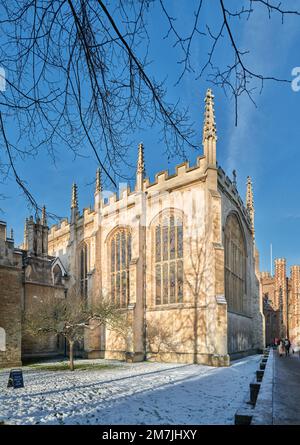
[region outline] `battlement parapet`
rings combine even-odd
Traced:
[[[64,235],[70,231],[70,224],[68,218],[64,218],[58,223],[50,227],[49,232],[49,240],[55,238],[59,237],[63,235]]]
[[[260,271],[260,278],[263,279],[273,279],[273,277],[270,272],[266,271],[262,271],[261,273]]]
[[[157,187],[163,188],[164,184],[167,188],[172,186],[173,181],[182,179],[182,183],[187,182],[194,180],[193,173],[199,176],[199,172],[202,177],[204,170],[204,166],[205,156],[198,156],[197,159],[196,164],[191,167],[188,161],[187,161],[175,166],[175,173],[170,174],[168,170],[163,170],[157,173],[156,173],[154,182],[150,182],[150,178],[146,178],[144,181],[144,190],[147,191]],[[181,181],[179,181],[180,185]]]

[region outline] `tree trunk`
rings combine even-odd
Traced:
[[[74,345],[74,341],[70,341],[69,339],[69,366],[71,371],[74,371],[74,360],[73,351]]]

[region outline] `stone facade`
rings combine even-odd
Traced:
[[[176,167],[175,175],[164,171],[156,174],[154,182],[146,178],[142,143],[139,147],[135,190],[124,188],[118,195],[102,191],[100,172],[97,172],[94,209],[84,209],[81,215],[78,210],[77,187],[73,184],[70,221],[64,220],[49,230],[49,253],[55,257],[59,257],[69,277],[69,287],[78,283],[90,302],[107,296],[117,301],[128,320],[131,327],[126,339],[108,329],[101,329],[91,337],[87,335],[84,346],[87,356],[137,360],[149,359],[166,361],[203,363],[220,366],[229,365],[229,353],[233,356],[251,353],[263,347],[263,318],[256,264],[258,257],[254,240],[254,208],[245,207],[238,193],[235,181],[230,180],[216,162],[216,145],[217,141],[212,92],[208,90],[205,100],[205,116],[203,132],[203,156],[198,157],[196,165],[192,167],[186,162]],[[225,258],[235,300],[232,307],[228,307],[224,274]],[[225,234],[229,219],[236,234],[236,241],[229,243],[226,255]],[[232,258],[237,251],[241,255],[242,264]]]

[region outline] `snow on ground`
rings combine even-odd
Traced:
[[[113,369],[65,371],[39,371],[23,367],[25,388],[17,389],[6,388],[9,371],[0,371],[0,421],[10,424],[103,424],[107,425],[122,424],[233,424],[234,414],[249,390],[249,383],[254,377],[261,356],[255,355],[233,362],[229,368],[217,368],[200,365],[140,362],[132,364],[123,363]],[[105,360],[93,360],[92,363],[113,363]]]

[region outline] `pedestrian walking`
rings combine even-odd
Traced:
[[[285,355],[288,356],[290,352],[291,343],[289,339],[287,338],[286,337],[284,341]]]
[[[280,340],[278,346],[278,353],[281,358],[285,352],[284,341],[282,340]]]

